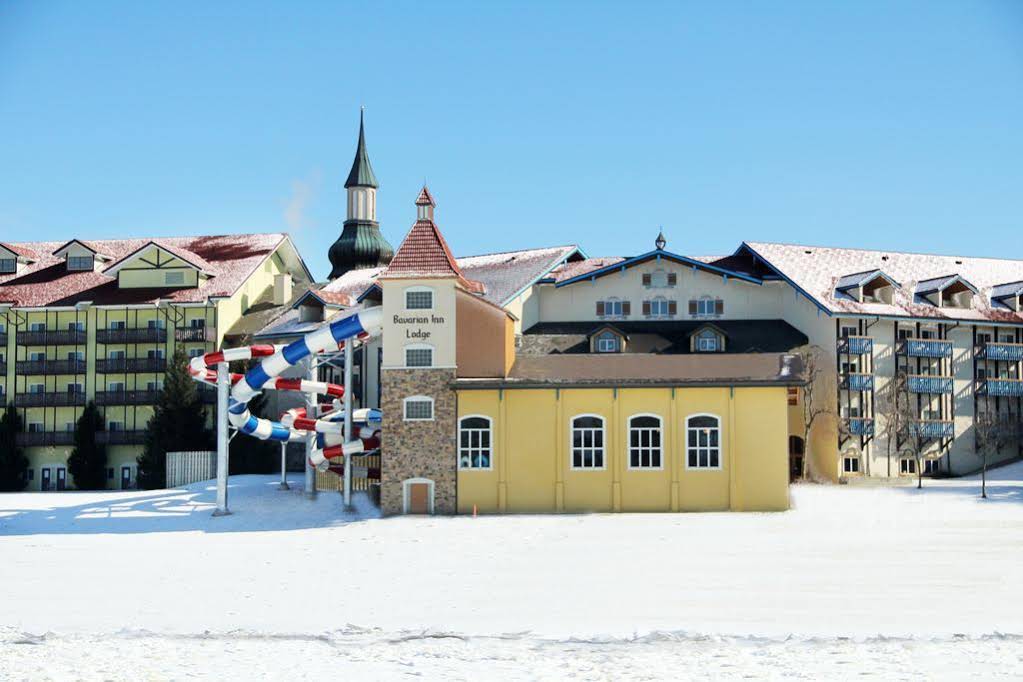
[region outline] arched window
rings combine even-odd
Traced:
[[[620,339],[618,335],[613,332],[608,330],[599,334],[596,341],[596,351],[602,353],[616,353],[620,351]]]
[[[687,468],[696,469],[721,469],[720,436],[720,419],[713,415],[703,414],[688,417],[686,421],[686,434]]]
[[[604,419],[596,415],[579,415],[571,419],[571,439],[572,458],[571,469],[604,469],[605,452]]]
[[[635,415],[629,419],[629,468],[635,469],[644,468],[658,469],[662,467],[662,421],[660,417],[653,415]]]
[[[459,442],[458,452],[459,469],[490,469],[492,460],[492,421],[489,417],[474,415],[463,417],[459,423]]]

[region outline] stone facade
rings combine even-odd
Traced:
[[[455,369],[383,369],[382,376],[383,413],[381,479],[381,508],[384,515],[403,514],[403,481],[412,478],[431,479],[434,483],[434,514],[455,514],[457,507],[457,491],[456,395],[450,386],[455,377]],[[434,419],[430,421],[404,421],[403,399],[417,394],[434,398]]]

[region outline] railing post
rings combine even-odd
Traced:
[[[229,515],[228,500],[228,412],[228,394],[230,390],[230,378],[227,362],[220,362],[217,367],[217,490],[216,494],[217,506],[213,513],[214,517]]]

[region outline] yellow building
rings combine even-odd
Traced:
[[[283,233],[92,241],[0,243],[0,402],[16,406],[25,431],[17,436],[29,459],[29,490],[73,488],[66,464],[73,440],[73,428],[87,401],[94,400],[104,415],[105,429],[99,437],[108,445],[108,485],[112,488],[133,488],[144,431],[161,389],[168,358],[181,346],[190,356],[220,347],[246,325],[246,318],[262,309],[290,301],[292,284],[308,285],[311,276],[289,237]],[[213,393],[204,395],[212,408]]]

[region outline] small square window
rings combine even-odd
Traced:
[[[856,456],[847,456],[843,458],[843,469],[844,473],[859,473],[860,469],[860,459]]]
[[[432,348],[420,348],[413,347],[405,349],[406,367],[432,367]]]
[[[184,285],[184,272],[180,271],[165,272],[165,285]]]
[[[406,421],[425,421],[433,419],[433,399],[426,397],[405,398],[404,405],[404,417]]]
[[[433,292],[429,290],[410,290],[405,292],[406,304],[406,309],[414,310],[425,309],[433,309]]]

